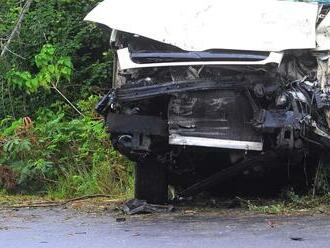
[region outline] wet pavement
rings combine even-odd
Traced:
[[[273,216],[246,216],[210,215],[206,213],[195,215],[168,214],[164,215],[149,215],[117,218],[111,213],[96,214],[88,213],[82,213],[69,209],[58,208],[54,209],[34,209],[0,210],[0,247],[10,248],[49,247],[63,248],[88,247],[92,248],[103,247],[119,248],[136,247],[185,247],[189,248],[200,247],[270,247],[330,247],[330,216],[305,216],[295,217]]]

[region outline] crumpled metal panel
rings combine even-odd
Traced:
[[[330,13],[327,14],[327,15],[319,25],[317,28],[317,46],[318,44],[317,50],[330,50]]]
[[[141,0],[137,1],[125,0],[118,1],[114,0],[104,0],[95,9],[88,14],[85,20],[101,23],[113,29],[135,34],[176,46],[186,51],[202,51],[210,49],[225,49],[267,51],[280,51],[290,49],[316,49],[316,23],[318,12],[318,4],[312,3],[293,2],[272,0],[242,0],[230,1],[208,0],[173,0],[161,1]]]

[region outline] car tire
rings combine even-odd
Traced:
[[[140,200],[144,200],[151,204],[162,204],[168,202],[168,190],[167,173],[165,165],[162,164],[153,160],[147,160],[149,161],[137,162],[135,168],[135,198]]]

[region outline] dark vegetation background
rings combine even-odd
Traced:
[[[109,46],[110,30],[82,20],[86,15],[99,1],[95,0],[32,0],[28,9],[27,0],[0,0],[0,51],[6,50],[4,55],[0,57],[0,190],[10,193],[41,193],[61,197],[69,197],[90,194],[102,193],[116,196],[129,195],[132,190],[132,170],[130,164],[112,149],[105,132],[101,118],[92,111],[99,98],[110,85],[112,56]],[[7,48],[5,48],[16,26],[18,30]],[[18,19],[25,10],[24,21],[17,25]]]

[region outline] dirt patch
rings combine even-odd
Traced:
[[[173,203],[175,209],[170,213],[162,213],[127,216],[122,210],[122,205],[129,199],[117,199],[103,198],[85,199],[69,202],[63,205],[47,207],[47,204],[52,204],[56,202],[62,203],[66,201],[53,199],[45,197],[29,196],[0,196],[0,211],[7,211],[7,216],[13,216],[22,208],[57,208],[70,209],[78,212],[97,215],[110,214],[117,218],[140,218],[145,219],[163,216],[167,218],[192,217],[205,216],[211,217],[228,216],[254,216],[258,215],[265,216],[288,216],[311,215],[319,214],[330,215],[330,206],[329,195],[321,197],[302,197],[295,199],[244,199],[236,197],[231,199],[227,198],[197,198],[193,200]]]

